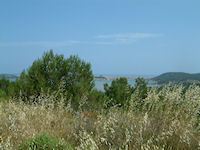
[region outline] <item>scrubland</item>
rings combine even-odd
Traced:
[[[174,150],[178,149],[185,150],[200,149],[200,118],[199,114],[200,104],[200,87],[196,86],[192,86],[185,91],[183,86],[172,86],[168,85],[160,90],[157,88],[152,88],[148,92],[148,96],[143,100],[139,100],[134,93],[131,97],[128,109],[117,106],[113,106],[109,108],[104,108],[96,110],[90,110],[83,107],[86,102],[87,104],[87,97],[83,97],[80,101],[81,104],[78,110],[73,110],[70,101],[65,107],[61,96],[60,102],[55,105],[53,102],[55,97],[51,95],[46,95],[44,94],[36,98],[39,103],[24,103],[20,98],[16,99],[10,99],[9,102],[1,100],[0,105],[0,149],[4,150],[15,149],[26,140],[42,134],[46,134],[57,138],[61,144],[64,141],[70,144],[73,149],[80,150],[115,150],[119,149],[128,150],[155,150],[153,149]]]

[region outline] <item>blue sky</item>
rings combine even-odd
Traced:
[[[41,57],[44,52],[53,49],[55,53],[64,54],[66,58],[72,55],[77,55],[84,60],[91,63],[94,74],[154,75],[171,71],[195,73],[200,72],[200,21],[199,17],[200,13],[200,0],[117,0],[0,0],[0,73],[19,73],[24,69],[29,67],[35,59]]]

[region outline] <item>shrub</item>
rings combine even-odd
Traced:
[[[28,150],[26,149],[32,150],[36,150],[34,149],[41,150],[73,150],[71,146],[67,143],[66,142],[60,143],[58,142],[57,138],[51,136],[45,135],[47,134],[43,134],[39,136],[34,137],[36,138],[30,139],[29,139],[25,141],[19,145],[18,150]]]

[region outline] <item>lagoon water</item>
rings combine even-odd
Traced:
[[[95,83],[95,87],[94,88],[100,91],[103,91],[104,93],[104,84],[106,84],[106,83],[110,86],[112,82],[112,80],[96,80],[94,81]],[[134,87],[135,85],[135,80],[128,80],[128,83],[132,86]]]
[[[94,80],[95,86],[94,88],[100,91],[104,92],[104,84],[106,84],[106,83],[110,86],[112,82],[112,80]],[[148,80],[148,85],[146,86],[153,87],[157,86],[155,82],[150,80],[149,82]],[[133,87],[134,87],[136,82],[134,81],[136,80],[131,79],[133,80],[128,80],[128,84],[129,84]]]
[[[101,80],[97,79],[99,80],[94,80],[95,85],[94,88],[95,89],[96,89],[103,92],[105,91],[104,88],[104,84],[106,84],[106,83],[110,86],[112,82],[112,80]],[[146,86],[148,86],[152,87],[157,86],[155,82],[151,80],[146,81],[148,80],[145,81],[149,84]],[[134,87],[136,82],[135,81],[134,79],[128,79],[128,84],[132,86],[133,87]],[[16,81],[16,78],[9,78],[10,81]],[[114,75],[113,77],[115,77]]]

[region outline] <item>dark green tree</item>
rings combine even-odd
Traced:
[[[91,66],[90,64],[83,61],[77,56],[71,56],[67,59],[64,58],[64,55],[54,55],[53,50],[49,50],[51,51],[44,53],[42,58],[40,58],[33,62],[32,66],[27,70],[23,71],[20,76],[20,79],[17,81],[18,83],[19,88],[24,96],[28,97],[34,95],[38,96],[41,92],[41,88],[44,92],[52,92],[56,91],[60,88],[60,84],[66,93],[67,91],[69,98],[70,96],[73,100],[77,99],[80,99],[85,93],[90,92],[94,85],[93,80],[93,75],[91,70]]]
[[[148,90],[147,83],[144,78],[137,78],[136,81],[135,87],[133,91],[133,93],[131,97],[131,104],[132,108],[134,111],[138,110],[142,110],[144,102],[144,100],[147,96]]]
[[[116,105],[125,106],[129,101],[132,93],[132,89],[130,85],[129,86],[128,82],[126,78],[117,78],[117,79],[112,81],[111,86],[107,85],[109,84],[104,84],[104,86],[105,94],[109,97],[111,101],[109,105]]]
[[[10,83],[10,81],[5,78],[2,78],[0,81],[0,89],[6,93],[6,95],[8,95],[8,91]]]
[[[140,77],[136,79],[136,85],[134,91],[138,93],[137,94],[138,98],[143,99],[144,99],[148,96],[147,95],[148,90],[147,83],[144,78],[140,78]]]

